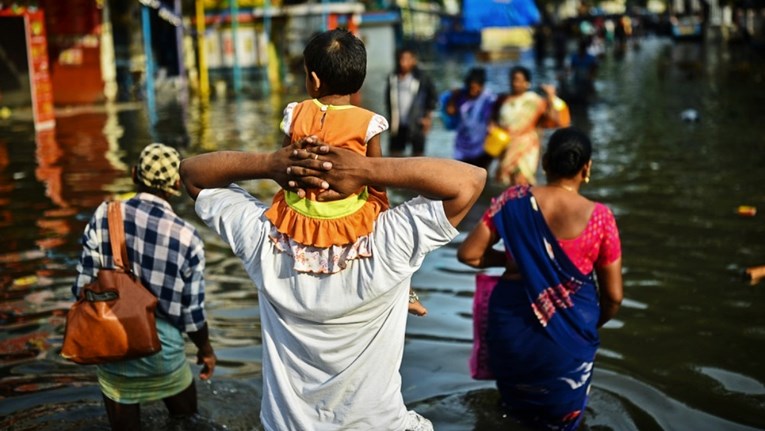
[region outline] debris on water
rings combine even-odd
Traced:
[[[756,207],[752,206],[744,205],[742,205],[737,208],[737,214],[741,216],[751,217],[755,216],[757,211]]]
[[[684,122],[692,122],[694,123],[699,121],[700,117],[699,112],[693,109],[686,109],[681,113],[681,117]]]
[[[755,285],[759,283],[765,276],[765,266],[757,266],[751,267],[745,269],[744,273],[742,274],[745,281],[748,281],[751,286]]]
[[[38,280],[37,276],[35,275],[30,275],[28,276],[20,277],[14,280],[13,284],[16,286],[29,286],[35,284]]]

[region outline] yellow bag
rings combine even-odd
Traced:
[[[492,125],[493,126],[489,126],[488,132],[484,144],[484,150],[489,156],[496,157],[500,156],[510,142],[510,135],[506,130],[500,127]]]

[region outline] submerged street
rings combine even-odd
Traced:
[[[765,61],[753,51],[712,41],[679,43],[651,36],[619,60],[609,53],[602,60],[596,84],[597,96],[589,106],[572,105],[572,124],[590,133],[594,145],[592,181],[581,192],[613,209],[621,232],[626,298],[618,317],[603,328],[583,430],[752,430],[765,428],[765,375],[761,353],[765,340],[765,285],[749,286],[740,276],[746,266],[765,265],[765,141],[760,126],[764,98]],[[170,88],[159,93],[157,126],[151,128],[143,103],[59,110],[54,132],[35,134],[31,123],[13,118],[0,121],[0,348],[0,428],[11,430],[108,430],[94,368],[71,364],[58,357],[84,227],[95,207],[107,197],[132,191],[128,165],[151,141],[176,146],[184,157],[214,150],[268,151],[280,145],[278,125],[285,104],[305,97],[298,78],[286,94],[213,101],[203,110],[195,99],[184,105]],[[471,309],[475,271],[457,262],[455,250],[462,237],[429,256],[412,283],[429,312],[426,318],[409,317],[402,375],[406,404],[431,420],[438,431],[520,429],[499,417],[498,396],[491,381],[472,381],[467,364],[472,342]],[[260,379],[260,333],[257,292],[234,254],[194,215],[193,202],[186,196],[175,199],[179,213],[199,227],[207,249],[207,304],[212,339],[219,361],[212,383],[197,382],[201,417],[185,424],[167,419],[161,403],[146,405],[141,416],[146,429],[241,430],[259,429]],[[478,61],[471,55],[434,54],[422,57],[422,67],[435,78],[439,92],[459,85],[465,72]],[[387,70],[369,71],[360,102],[373,111],[384,112],[382,85]],[[428,156],[451,157],[454,135],[437,122],[425,148]],[[507,91],[510,62],[481,64],[489,70],[489,85],[495,92]],[[491,182],[460,231],[469,230],[502,186]],[[551,59],[533,68],[534,85],[557,82]],[[245,186],[268,201],[277,189],[276,184],[251,182]],[[752,218],[738,215],[735,210],[742,204],[760,209]],[[696,111],[699,121],[683,120],[686,110]],[[391,190],[393,203],[409,197]]]

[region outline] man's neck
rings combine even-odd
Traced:
[[[167,193],[153,189],[143,186],[139,186],[135,189],[137,193],[145,193],[150,194],[166,201],[169,201],[169,197]]]

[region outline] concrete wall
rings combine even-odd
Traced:
[[[376,25],[362,26],[359,28],[361,37],[365,44],[367,51],[367,66],[368,70],[377,70],[392,71],[395,63],[395,56],[396,42],[394,26],[390,24],[388,25]]]

